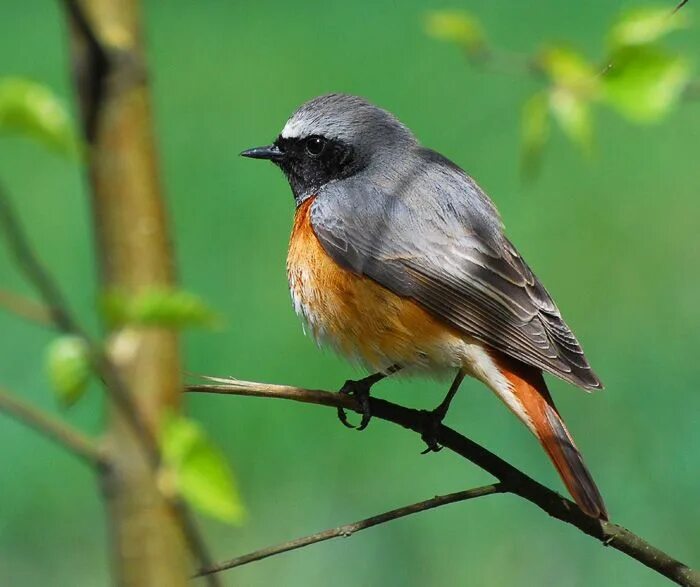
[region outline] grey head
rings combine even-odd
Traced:
[[[311,100],[294,112],[274,144],[243,152],[243,156],[271,160],[286,173],[298,204],[321,190],[310,209],[310,224],[323,249],[341,266],[370,279],[401,297],[412,299],[431,314],[470,337],[517,360],[590,390],[603,387],[586,359],[576,337],[564,321],[554,301],[504,233],[499,214],[490,199],[462,169],[435,151],[421,147],[408,129],[391,114],[357,97],[334,93]]]
[[[280,167],[287,177],[298,205],[329,182],[350,177],[370,166],[389,163],[403,152],[418,145],[411,132],[390,113],[357,96],[333,93],[315,98],[300,106],[289,119],[273,144],[244,151],[241,156],[270,160]]]

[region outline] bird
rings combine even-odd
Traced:
[[[380,380],[397,372],[433,375],[456,374],[443,401],[428,416],[423,436],[429,452],[441,449],[434,436],[465,376],[475,378],[492,390],[538,439],[581,511],[594,518],[608,519],[604,500],[552,399],[542,373],[549,373],[588,391],[601,389],[603,384],[591,368],[576,337],[564,321],[554,301],[506,235],[503,223],[494,203],[467,173],[446,157],[421,145],[411,130],[390,113],[362,97],[333,92],[307,101],[292,114],[273,144],[242,151],[244,157],[271,161],[285,174],[294,197],[295,209],[287,260],[287,275],[294,308],[314,340],[375,372],[363,379],[346,381],[339,392],[354,395],[362,413],[361,430],[371,421],[370,388]],[[350,427],[344,412],[339,409],[340,420]]]

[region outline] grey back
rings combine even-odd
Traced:
[[[494,205],[474,181],[456,165],[435,152],[404,141],[386,143],[375,155],[367,168],[352,177],[327,184],[318,193],[311,210],[312,226],[323,247],[340,265],[368,277],[397,294],[414,300],[437,318],[470,336],[512,357],[544,370],[588,390],[601,388],[602,384],[590,367],[576,338],[563,319],[551,297],[504,234],[502,223]]]

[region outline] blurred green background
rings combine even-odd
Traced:
[[[227,318],[224,329],[186,334],[184,345],[188,371],[332,389],[359,372],[305,338],[290,305],[283,263],[294,204],[283,176],[271,166],[238,158],[240,150],[272,140],[296,105],[328,90],[361,94],[396,113],[426,144],[446,154],[474,175],[499,206],[511,237],[555,297],[608,389],[590,396],[552,379],[551,388],[604,494],[613,518],[686,563],[700,567],[700,392],[700,244],[700,167],[697,162],[700,113],[698,103],[683,104],[660,125],[636,127],[605,111],[597,117],[597,154],[588,162],[557,132],[547,150],[541,177],[527,185],[518,171],[520,105],[538,87],[531,79],[473,71],[455,48],[424,36],[422,20],[428,8],[467,8],[480,17],[499,46],[530,53],[545,40],[566,40],[599,59],[602,37],[620,8],[637,6],[635,1],[573,3],[550,1],[439,2],[379,0],[371,4],[320,1],[196,2],[146,2],[147,31],[159,146],[183,284],[202,295]],[[217,560],[428,497],[488,482],[489,476],[446,451],[425,457],[418,436],[376,420],[363,435],[344,429],[329,409],[250,398],[188,397],[189,414],[201,421],[232,462],[250,515],[242,528],[204,522]],[[292,585],[662,585],[665,581],[641,565],[548,517],[531,505],[511,496],[495,496],[444,508],[232,571],[223,577],[227,585]],[[53,445],[4,416],[0,418],[0,584],[16,586],[96,586],[109,584],[105,521],[92,473]],[[82,173],[78,166],[27,141],[1,138],[0,177],[11,192],[39,250],[84,319],[95,328],[95,276],[89,212]],[[5,1],[0,9],[0,75],[21,75],[45,83],[72,104],[65,25],[57,3],[49,0]],[[455,401],[447,422],[550,486],[563,490],[552,467],[527,431],[479,383],[468,382]],[[0,383],[48,409],[56,410],[43,369],[43,353],[52,334],[0,312]],[[433,407],[445,387],[432,381],[400,380],[377,385],[377,394],[411,406]],[[104,416],[97,389],[65,416],[88,431],[99,431]],[[32,294],[0,249],[0,286]],[[671,42],[691,56],[700,52],[698,30],[678,34]]]

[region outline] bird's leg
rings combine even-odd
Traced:
[[[451,402],[466,374],[460,369],[458,372],[445,397],[438,407],[431,411],[424,411],[425,421],[423,431],[421,437],[428,447],[420,454],[426,454],[430,452],[437,452],[443,448],[437,442],[436,438],[438,429],[447,413]]]
[[[360,431],[366,428],[371,418],[371,413],[369,401],[370,391],[372,385],[401,369],[400,365],[392,365],[383,372],[379,372],[359,380],[347,380],[338,393],[351,395],[355,398],[359,405],[362,416],[360,425],[356,427],[348,422],[344,408],[340,407],[337,410],[338,418],[346,427],[355,428]]]

